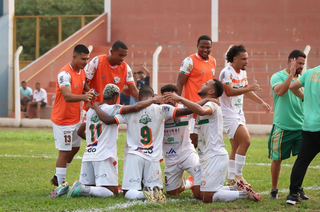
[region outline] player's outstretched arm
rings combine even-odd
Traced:
[[[117,123],[115,119],[111,116],[110,116],[100,109],[99,104],[100,103],[96,102],[90,107],[95,110],[100,120],[107,125],[115,124]]]
[[[236,88],[233,88],[232,84],[224,85],[224,89],[226,94],[228,97],[231,96],[238,96],[236,95],[246,94],[247,92],[254,91],[260,91],[262,90],[257,82],[255,80],[255,82],[247,87],[235,89]]]
[[[82,138],[84,140],[86,140],[86,135],[85,131],[86,127],[86,123],[82,123],[79,128],[77,132],[78,136]]]
[[[299,80],[294,81],[293,83],[291,83],[289,87],[290,89],[293,93],[295,95],[299,98],[303,100],[304,98],[304,94],[300,89],[302,86]]]
[[[205,115],[209,115],[213,112],[211,108],[207,107],[203,107],[198,104],[191,101],[182,97],[177,95],[178,94],[168,92],[164,94],[164,98],[167,102],[168,101],[172,100],[181,102],[183,104],[194,113],[198,114],[196,115],[201,115],[201,116]],[[176,116],[179,116],[179,111],[177,108]]]
[[[153,103],[160,103],[162,101],[162,97],[157,95],[155,95],[155,96],[146,100],[141,101],[136,103],[133,105],[129,105],[123,106],[121,110],[121,114],[124,114],[136,112],[141,110],[147,107]]]
[[[66,87],[64,87],[60,88],[62,95],[64,98],[66,102],[74,102],[85,101],[85,102],[89,101],[93,98],[94,94],[93,89],[90,90],[84,94],[79,95],[75,94],[72,94],[70,85]]]
[[[255,102],[262,105],[265,109],[268,114],[271,110],[271,106],[265,102],[258,96],[253,92],[251,91],[244,94],[246,95],[246,96]]]

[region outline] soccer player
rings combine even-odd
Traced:
[[[103,96],[104,100],[100,106],[100,108],[96,102],[92,107],[97,109],[89,109],[86,115],[86,122],[82,124],[78,131],[79,136],[86,138],[87,146],[84,152],[80,174],[80,180],[75,182],[71,189],[69,190],[68,197],[81,196],[87,196],[91,195],[101,197],[107,197],[115,195],[118,195],[118,171],[117,146],[116,142],[118,137],[118,126],[115,124],[111,125],[107,125],[99,119],[97,113],[101,112],[112,116],[119,113],[120,109],[124,113],[134,112],[141,108],[138,107],[145,107],[157,99],[151,99],[148,101],[143,101],[134,106],[126,106],[122,107],[116,103],[119,97],[120,89],[115,85],[110,83],[106,85],[103,91]]]
[[[249,86],[247,79],[246,68],[248,61],[248,53],[243,45],[234,45],[228,50],[226,58],[231,65],[224,68],[221,72],[219,78],[224,86],[224,92],[220,98],[223,117],[223,125],[231,144],[231,151],[229,157],[229,165],[227,185],[234,185],[238,180],[242,180],[244,184],[248,184],[242,175],[242,170],[245,163],[246,153],[250,145],[250,136],[245,125],[245,119],[243,109],[243,95],[246,95],[250,99],[263,106],[268,113],[272,108],[253,92],[262,90],[259,85],[255,82]]]
[[[104,114],[98,114],[99,118],[107,124],[122,123],[128,123],[127,132],[127,154],[123,177],[122,188],[124,193],[124,197],[128,199],[144,199],[146,195],[150,201],[165,201],[165,197],[161,190],[163,186],[160,162],[162,159],[162,148],[164,129],[164,120],[170,118],[174,118],[191,112],[187,109],[182,108],[178,110],[172,106],[167,104],[158,105],[156,104],[151,104],[150,106],[137,112],[123,115],[115,115],[114,118]],[[139,90],[139,96],[141,100],[148,100],[154,95],[152,87],[144,86]],[[145,186],[148,192],[141,192],[141,182],[142,178]],[[100,116],[105,115],[105,117]]]
[[[292,93],[289,89],[291,83],[298,79],[304,67],[306,55],[301,50],[294,50],[289,54],[287,68],[273,74],[270,81],[271,87],[273,92],[274,106],[274,115],[272,131],[271,130],[268,144],[269,158],[272,159],[271,167],[272,185],[270,196],[271,199],[278,199],[278,183],[281,167],[282,160],[289,158],[291,154],[294,156],[298,154],[300,148],[303,118],[303,104],[301,100]],[[309,198],[300,189],[300,196],[305,199]]]
[[[197,49],[198,49],[197,53],[191,55],[184,59],[180,68],[180,72],[178,76],[177,82],[177,86],[178,90],[177,94],[181,95],[184,86],[184,97],[194,102],[197,102],[202,99],[197,95],[197,93],[201,87],[201,85],[210,79],[213,79],[215,75],[216,63],[216,59],[210,56],[212,45],[212,41],[210,37],[206,35],[203,35],[198,38],[197,45]],[[195,147],[197,146],[197,135],[194,131],[194,119],[191,119],[189,123],[190,123],[190,136]]]
[[[199,157],[191,141],[190,136],[190,132],[188,124],[190,119],[192,118],[192,114],[173,119],[173,118],[166,120],[165,125],[163,141],[163,148],[165,167],[165,180],[166,192],[171,195],[177,195],[185,190],[190,189],[193,185],[193,180],[196,174],[200,174],[198,169]],[[163,96],[166,92],[177,93],[178,90],[177,87],[171,84],[167,84],[161,88],[161,93]],[[165,104],[169,104],[178,108],[184,108],[184,106],[174,101],[164,101]],[[186,181],[184,171],[186,170],[191,175],[193,179],[190,178]]]
[[[103,90],[106,84],[112,83],[118,86],[122,92],[124,85],[127,85],[129,91],[132,96],[138,99],[139,93],[134,82],[133,77],[132,71],[128,64],[124,60],[127,55],[128,51],[128,47],[124,42],[120,41],[116,41],[112,46],[110,54],[106,55],[102,55],[94,57],[89,63],[85,70],[87,80],[89,81],[89,85],[86,84],[86,89],[89,90],[89,87],[94,89],[97,95],[95,101],[102,102],[103,98],[102,95],[99,95]],[[84,109],[86,108],[84,105]]]
[[[302,137],[300,149],[298,156],[296,160],[292,169],[291,177],[290,182],[290,193],[287,197],[286,203],[294,205],[301,200],[301,194],[299,198],[299,193],[307,170],[309,165],[314,158],[320,151],[320,143],[319,139],[320,135],[320,113],[319,109],[320,101],[318,95],[320,91],[320,66],[308,70],[300,77],[289,86],[289,87],[294,94],[304,101],[304,120],[302,128]],[[304,87],[304,92],[303,94],[299,88]]]
[[[198,153],[200,158],[201,186],[195,186],[194,189],[195,197],[206,203],[221,201],[222,202],[227,202],[242,198],[248,198],[255,201],[260,201],[260,196],[253,191],[250,186],[244,184],[239,180],[236,184],[241,191],[239,191],[233,186],[223,186],[226,177],[228,164],[228,152],[226,151],[223,139],[223,124],[221,108],[216,103],[209,101],[203,107],[173,93],[166,93],[163,97],[167,100],[179,101],[191,110],[197,115],[196,124],[199,127],[198,132],[199,137],[198,146]],[[203,98],[217,98],[221,96],[223,92],[223,85],[219,80],[211,79],[206,82],[199,91],[198,94]]]
[[[89,59],[89,51],[85,45],[78,45],[74,48],[72,61],[66,65],[60,70],[56,79],[56,96],[54,105],[52,111],[51,118],[53,126],[53,130],[55,145],[59,152],[56,164],[56,173],[51,180],[51,184],[58,186],[52,193],[51,197],[60,196],[67,193],[69,187],[67,183],[62,184],[65,180],[67,168],[71,162],[74,156],[78,151],[81,145],[81,140],[77,133],[76,129],[80,123],[80,105],[81,101],[90,101],[94,95],[93,89],[85,93],[84,92],[85,74],[83,69],[86,65]]]

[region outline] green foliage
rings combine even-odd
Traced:
[[[320,160],[317,156],[310,165],[304,181],[305,192],[311,199],[295,206],[286,205],[285,200],[288,190],[282,191],[289,187],[289,182],[291,171],[295,158],[284,160],[279,181],[279,190],[280,188],[279,200],[269,200],[269,193],[271,186],[270,165],[267,164],[271,162],[267,157],[267,138],[258,138],[252,139],[252,143],[247,154],[246,164],[244,168],[244,176],[257,192],[262,194],[262,202],[258,203],[243,199],[228,203],[220,203],[204,204],[199,201],[192,199],[192,194],[190,190],[184,192],[178,196],[173,196],[167,195],[167,204],[150,203],[145,201],[129,201],[123,198],[122,193],[117,197],[108,198],[82,197],[68,199],[64,196],[53,199],[49,198],[49,194],[54,188],[49,182],[55,171],[55,164],[58,151],[55,149],[52,131],[51,129],[36,130],[32,129],[28,130],[24,129],[11,130],[7,129],[0,129],[0,211],[72,211],[76,210],[83,211],[89,210],[96,211],[156,211],[230,211],[320,211],[320,206],[319,201],[320,197],[319,188],[319,170]],[[68,169],[66,179],[71,184],[79,178],[81,163],[79,156],[82,156],[85,145],[83,141],[80,151]],[[119,182],[121,183],[123,172],[123,156],[126,137],[125,133],[120,133],[118,141],[119,173]],[[229,140],[225,139],[228,151],[230,150]]]
[[[47,16],[52,15],[98,15],[103,13],[104,9],[104,0],[32,0],[15,0],[15,16],[30,16],[43,15]],[[21,55],[21,60],[32,60],[36,59],[35,56],[36,48],[35,50],[36,42],[36,18],[25,18],[17,20],[17,47],[21,45],[25,48],[24,49]],[[40,56],[58,44],[58,18],[40,18]],[[81,28],[81,18],[62,18],[62,40],[67,38]],[[93,20],[93,18],[89,17],[84,20],[86,24]]]

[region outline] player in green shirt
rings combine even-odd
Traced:
[[[304,177],[309,165],[313,159],[320,151],[320,139],[319,141],[320,133],[320,99],[318,95],[320,92],[320,66],[315,67],[315,68],[307,70],[300,78],[290,85],[290,88],[293,93],[301,99],[304,99],[304,121],[302,127],[302,136],[301,147],[296,160],[292,169],[290,184],[290,193],[287,197],[286,203],[294,205],[301,200],[301,195],[299,196],[298,194],[303,182]],[[301,87],[304,87],[304,95],[300,90]]]
[[[289,85],[298,79],[303,69],[305,62],[306,55],[301,50],[294,50],[289,54],[287,68],[273,74],[270,81],[273,94],[274,104],[274,115],[272,131],[271,131],[268,143],[269,158],[272,159],[271,167],[272,187],[270,198],[273,199],[278,199],[278,191],[277,187],[281,168],[281,161],[290,157],[291,153],[294,156],[298,154],[300,148],[303,119],[303,102],[289,90]]]

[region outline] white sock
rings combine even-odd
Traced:
[[[57,175],[58,185],[61,185],[62,182],[65,181],[66,174],[67,168],[56,167],[56,175],[55,173],[56,177]]]
[[[66,166],[67,169],[70,165],[70,163],[67,163]]]
[[[108,189],[104,187],[90,187],[90,192],[88,193],[94,196],[101,197],[109,197],[114,195],[113,192]]]
[[[228,179],[234,179],[235,173],[235,160],[233,160],[229,159],[228,174]]]
[[[233,191],[238,191],[236,187],[232,186],[224,186],[223,185],[222,190]]]
[[[90,191],[91,187],[90,186],[86,186],[84,185],[81,187],[80,196],[90,196]]]
[[[191,181],[187,180],[186,179],[186,184],[184,186],[184,190],[186,190],[190,189],[193,185],[193,183]]]
[[[146,198],[142,191],[134,190],[128,190],[125,195],[125,198],[131,200],[144,199]]]
[[[220,190],[213,194],[212,202],[218,202],[216,201],[225,202],[230,202],[236,200],[236,199],[247,198],[248,196],[245,192],[241,191],[234,191]]]
[[[235,156],[235,174],[239,176],[243,175],[242,174],[242,170],[245,163],[246,156],[241,155],[237,154]]]

